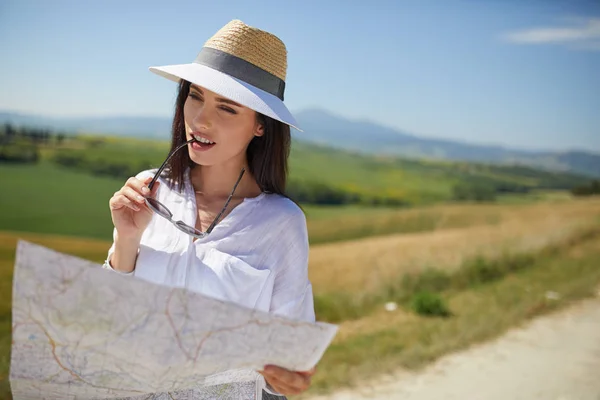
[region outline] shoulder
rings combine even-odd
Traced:
[[[308,232],[305,214],[299,206],[287,197],[277,194],[264,194],[259,204],[253,211],[255,221],[263,239],[270,244],[271,248],[275,247],[288,249],[295,246],[307,247],[308,243]]]
[[[306,218],[302,209],[292,200],[282,195],[271,193],[265,193],[261,209],[271,217],[281,223],[294,222],[302,224],[306,224]]]
[[[307,225],[305,215],[303,211],[295,202],[284,196],[276,194],[266,194],[261,202],[260,220],[262,238],[268,247],[268,258],[282,271],[293,265],[299,263],[303,266],[307,265],[307,260],[309,248],[309,242]],[[298,271],[302,271],[301,267]]]

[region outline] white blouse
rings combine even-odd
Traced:
[[[142,236],[135,268],[130,274],[153,283],[174,287],[179,287],[251,308],[285,316],[290,318],[314,322],[315,318],[312,288],[308,278],[308,255],[309,247],[305,215],[295,203],[281,195],[262,193],[254,198],[247,198],[222,219],[207,237],[194,241],[192,237],[180,231],[164,218],[155,213]],[[196,197],[191,183],[189,168],[184,175],[184,187],[181,193],[171,189],[163,178],[158,178],[161,183],[155,197],[172,212],[174,221],[180,220],[191,226],[195,226],[197,217]],[[136,177],[141,180],[154,175],[157,170],[148,170],[139,173]],[[111,269],[110,259],[115,247],[114,241],[108,252],[105,268]],[[258,374],[260,385],[264,388],[264,379]]]

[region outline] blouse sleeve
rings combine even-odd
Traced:
[[[297,212],[286,223],[282,224],[283,230],[273,239],[276,243],[273,249],[278,253],[279,265],[277,265],[273,291],[271,302],[270,312],[292,319],[315,322],[315,316],[312,286],[308,278],[308,265],[309,243],[305,216],[299,208]],[[270,398],[269,394],[284,399],[286,398],[267,385],[266,381],[262,377],[263,388],[267,394],[263,399]]]
[[[298,208],[283,226],[278,237],[272,238],[276,242],[274,249],[277,253],[279,262],[275,269],[276,273],[271,301],[270,312],[293,319],[315,322],[315,316],[312,286],[308,278],[308,265],[309,245],[306,221],[303,211]]]

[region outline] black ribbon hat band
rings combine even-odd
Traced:
[[[241,80],[264,91],[274,95],[283,101],[284,99],[285,82],[281,79],[265,70],[243,59],[223,51],[208,47],[203,47],[194,61],[196,63],[204,65]]]

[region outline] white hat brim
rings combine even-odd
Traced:
[[[243,81],[214,69],[204,65],[196,63],[183,64],[149,67],[150,71],[175,82],[183,79],[198,85],[260,113],[286,124],[301,132],[295,119],[282,100],[275,96]]]

